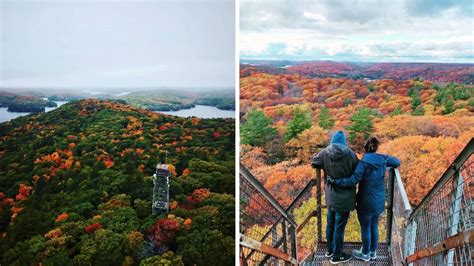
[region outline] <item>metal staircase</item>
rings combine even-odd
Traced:
[[[380,242],[377,259],[367,263],[353,259],[346,265],[474,265],[474,179],[474,168],[472,155],[474,148],[474,141],[472,139],[445,172],[432,189],[414,209],[410,204],[401,177],[397,169],[388,169],[386,179],[386,207],[379,224]],[[240,265],[329,265],[328,259],[323,255],[326,251],[326,242],[323,232],[325,225],[326,207],[323,203],[323,184],[320,170],[316,170],[316,177],[309,182],[287,208],[283,208],[245,167],[240,165]],[[361,245],[359,225],[355,218],[356,214],[353,211],[346,229],[344,250],[348,253]]]

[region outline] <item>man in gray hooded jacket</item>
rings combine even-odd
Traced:
[[[356,198],[356,187],[338,187],[329,185],[325,181],[325,194],[327,209],[327,215],[326,236],[328,244],[328,250],[325,257],[331,257],[330,263],[337,264],[350,260],[351,256],[342,252],[345,227],[348,220],[350,211],[355,210]],[[346,138],[343,131],[337,131],[332,137],[330,145],[321,151],[312,158],[312,168],[324,169],[324,176],[330,176],[335,179],[351,176],[358,162],[357,156],[347,145]]]

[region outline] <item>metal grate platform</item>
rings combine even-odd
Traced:
[[[392,261],[390,253],[389,245],[385,244],[380,244],[377,251],[377,259],[366,262],[353,258],[348,262],[338,265],[392,265]],[[327,250],[327,243],[324,242],[319,244],[314,254],[309,256],[307,260],[302,263],[303,266],[322,265],[332,265],[329,261],[329,259],[324,256]],[[344,243],[344,253],[351,254],[353,249],[361,249],[361,243]]]

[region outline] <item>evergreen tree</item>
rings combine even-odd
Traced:
[[[300,133],[306,129],[310,128],[312,125],[312,120],[311,113],[307,110],[301,110],[300,108],[296,108],[294,111],[293,115],[293,119],[289,121],[286,130],[284,138],[286,143],[287,142],[294,138]]]
[[[410,93],[411,101],[412,110],[414,111],[420,104],[421,106],[421,99],[420,99],[418,90],[415,89]]]
[[[419,88],[415,86],[411,88],[408,94],[409,94],[411,98],[412,114],[413,115],[417,116],[424,115],[425,111],[423,106],[420,104],[422,103],[420,98],[419,95]]]
[[[372,110],[365,108],[361,108],[357,113],[352,115],[350,121],[351,119],[351,124],[348,128],[349,132],[349,140],[354,143],[364,140],[369,137],[372,132],[373,128],[372,119]]]
[[[397,106],[393,112],[392,111],[391,116],[396,116],[402,114],[402,110],[400,106]]]
[[[277,133],[276,129],[272,127],[272,120],[266,117],[263,111],[259,110],[253,110],[248,113],[248,117],[246,122],[242,124],[241,129],[241,144],[248,144],[254,146],[262,146],[274,137]]]
[[[321,109],[321,111],[318,117],[318,123],[320,127],[327,130],[332,128],[333,127],[335,122],[333,118],[329,113],[329,109],[323,106]]]
[[[425,114],[425,110],[423,106],[422,105],[418,105],[420,106],[417,106],[415,110],[413,110],[412,115],[417,116],[421,116]]]
[[[452,99],[448,99],[450,100],[447,100],[444,106],[445,106],[445,108],[443,112],[443,114],[448,114],[453,112],[454,110],[454,101]]]

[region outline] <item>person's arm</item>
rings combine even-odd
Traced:
[[[357,185],[361,180],[363,176],[365,169],[363,162],[359,162],[356,167],[351,177],[342,178],[338,179],[333,179],[333,183],[335,186],[344,187],[353,187]]]
[[[354,152],[351,152],[352,158],[352,168],[354,171],[359,162],[359,160],[357,156]]]
[[[389,167],[391,167],[396,168],[400,166],[400,160],[398,158],[390,156],[387,155],[386,161],[386,165]]]
[[[322,169],[323,167],[323,160],[322,156],[324,152],[324,150],[322,150],[312,158],[311,165],[314,168]]]

